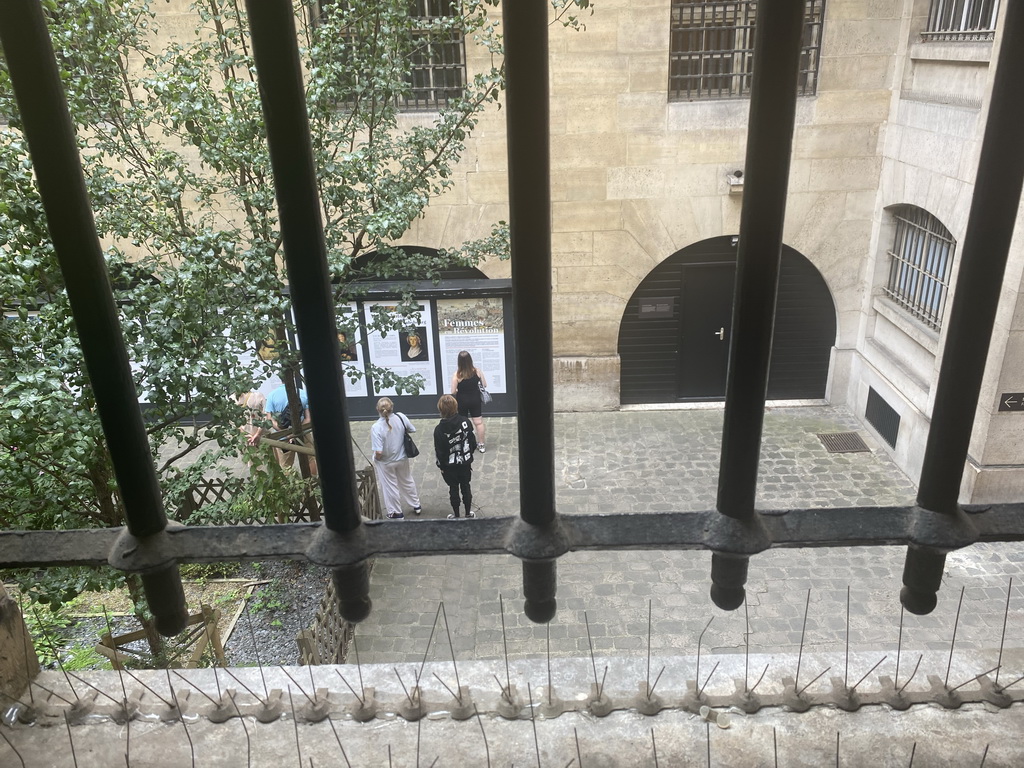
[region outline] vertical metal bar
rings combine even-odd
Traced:
[[[743,207],[741,213],[737,268],[717,505],[720,514],[748,525],[755,525],[754,506],[770,357],[795,115],[797,82],[805,0],[777,0],[759,3],[757,9]],[[736,608],[743,603],[748,558],[712,554],[712,599],[722,608]]]
[[[923,520],[920,535],[926,538],[929,527],[956,527],[967,545],[977,536],[958,504],[961,484],[1012,236],[1024,181],[1024,143],[1020,139],[1020,127],[1024,121],[1024,101],[1020,97],[1020,83],[1024,81],[1024,47],[1017,42],[1024,38],[1024,6],[1008,2],[973,196],[953,299],[920,482],[917,503],[924,510],[943,517]],[[929,613],[935,606],[945,560],[945,551],[924,545],[910,545],[906,556],[901,601],[912,613]]]
[[[0,1],[0,34],[53,244],[59,261],[125,511],[128,533],[141,539],[162,532],[167,525],[159,484],[119,322],[110,282],[96,230],[75,137],[41,3],[36,0]],[[182,631],[188,619],[177,564],[172,564],[142,577],[158,631],[167,636]]]
[[[341,385],[341,361],[319,201],[293,7],[291,0],[247,0],[254,55],[258,72],[291,296],[296,321],[317,451],[326,529],[344,535],[359,529],[361,522],[345,398]],[[333,573],[344,618],[359,622],[369,614],[368,580],[365,562]]]
[[[554,456],[552,311],[548,53],[548,9],[544,0],[517,0],[502,4],[506,76],[506,113],[509,168],[509,192],[514,320],[518,342],[516,349],[521,520],[533,526],[550,526],[556,522]],[[533,621],[548,621],[555,615],[555,561],[523,562],[525,612]]]

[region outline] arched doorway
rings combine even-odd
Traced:
[[[620,398],[622,404],[724,400],[736,263],[736,237],[724,236],[701,241],[676,253],[654,268],[635,290],[623,313],[618,342],[621,369]],[[836,333],[836,312],[829,289],[817,269],[798,251],[783,245],[768,395],[773,400],[823,398],[826,390],[831,352]]]

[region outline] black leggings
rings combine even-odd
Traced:
[[[442,476],[449,489],[450,503],[455,514],[459,515],[460,503],[460,491],[467,513],[471,508],[472,499],[471,482],[472,467],[467,464],[442,469]]]

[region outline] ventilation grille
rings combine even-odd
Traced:
[[[900,416],[873,388],[869,388],[865,414],[866,419],[875,429],[878,433],[891,447],[895,448],[900,425]]]
[[[868,452],[869,448],[858,434],[854,432],[845,432],[843,433],[823,433],[816,435],[829,453],[841,453]]]

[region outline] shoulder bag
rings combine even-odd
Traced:
[[[420,452],[413,439],[411,434],[408,430],[406,417],[401,413],[401,417],[405,430],[403,439],[404,445],[404,450],[407,458],[413,458],[419,455]]]

